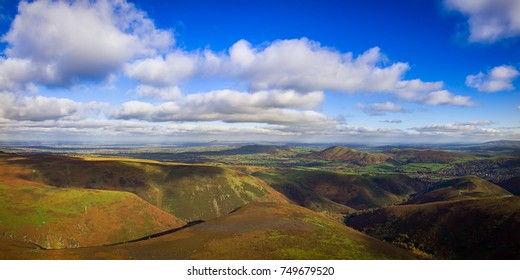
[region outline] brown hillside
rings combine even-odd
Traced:
[[[371,238],[341,224],[332,219],[302,207],[285,203],[251,203],[228,215],[169,234],[148,240],[111,246],[46,251],[36,249],[29,244],[0,240],[1,258],[12,259],[174,259],[406,259],[415,258],[411,254],[390,244]]]
[[[349,217],[346,220],[346,224],[377,238],[393,242],[404,242],[429,253],[437,258],[448,259],[520,259],[520,239],[518,235],[520,228],[520,197],[506,197],[504,198],[493,198],[438,202],[411,205],[391,206]]]
[[[335,146],[326,149],[320,152],[312,153],[308,156],[314,158],[318,158],[328,160],[335,160],[344,161],[348,163],[361,166],[378,164],[383,162],[390,158],[390,156],[385,154],[379,153],[372,153],[364,152],[349,148],[341,146]]]
[[[77,188],[124,191],[133,193],[150,203],[169,213],[186,221],[205,220],[223,215],[252,201],[283,201],[285,198],[259,179],[236,170],[213,166],[163,163],[145,160],[127,159],[97,159],[93,158],[86,160],[81,158],[53,155],[3,155],[0,161],[0,167],[17,168],[25,173],[16,175],[16,180],[30,181],[42,185],[48,185],[63,188]]]

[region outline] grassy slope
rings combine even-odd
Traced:
[[[418,192],[424,188],[422,184],[406,176],[390,175],[367,177],[356,175],[335,172],[319,171],[290,171],[292,172],[262,173],[255,173],[256,176],[268,182],[276,189],[284,194],[289,198],[301,205],[317,210],[323,209],[330,211],[334,210],[335,205],[339,204],[347,206],[358,210],[394,204],[399,203],[408,198],[410,194]],[[329,200],[335,203],[330,205]]]
[[[112,246],[46,251],[36,249],[27,244],[17,243],[0,239],[0,258],[47,259],[404,259],[415,258],[410,253],[388,244],[364,235],[337,222],[332,219],[302,207],[285,203],[251,203],[228,215],[166,235],[148,240]],[[13,251],[13,247],[19,248]]]
[[[96,246],[126,241],[184,225],[183,221],[151,205],[133,194],[124,192],[72,189],[64,189],[42,186],[18,186],[0,185],[0,235],[22,241],[32,242],[46,248],[70,248],[82,246]]]
[[[405,199],[411,195],[418,193],[425,190],[426,186],[424,184],[405,175],[399,174],[393,174],[389,175],[385,175],[373,176],[367,178],[374,183],[379,187],[389,192],[399,196]]]
[[[411,199],[407,204],[418,204],[439,201],[473,199],[489,197],[502,197],[511,196],[512,194],[506,190],[494,184],[475,176],[467,176],[464,177],[446,181],[434,189]]]
[[[315,211],[325,211],[331,214],[344,213],[351,213],[355,211],[353,208],[335,202],[316,193],[313,189],[291,180],[286,177],[285,174],[275,173],[256,172],[253,175],[259,178],[283,194],[292,201],[297,204]]]
[[[395,241],[402,236],[406,236],[409,242],[438,258],[459,259],[486,259],[490,258],[505,259],[520,259],[520,240],[517,235],[520,228],[520,197],[506,197],[504,198],[494,198],[437,202],[413,205],[390,206],[345,219],[347,224],[372,236],[389,241]]]
[[[119,190],[131,192],[164,210],[184,220],[205,220],[225,214],[249,202],[258,200],[279,201],[284,199],[267,185],[258,179],[238,171],[220,167],[196,165],[184,165],[164,164],[148,161],[143,161],[120,159],[86,160],[78,158],[50,155],[28,155],[26,156],[5,156],[4,165],[11,166],[17,166],[30,172],[22,176],[28,180],[59,187],[70,187],[109,190]]]

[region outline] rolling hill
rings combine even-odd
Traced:
[[[330,160],[343,161],[350,164],[361,166],[372,165],[381,163],[385,161],[391,157],[387,154],[377,153],[373,153],[365,152],[341,146],[334,146],[319,152],[314,152],[306,156],[312,158],[317,158],[326,160]]]
[[[432,190],[417,196],[407,202],[407,204],[419,204],[438,201],[474,199],[489,197],[503,197],[512,196],[512,194],[506,190],[481,178],[474,176],[467,176],[465,177],[449,180],[440,184]]]
[[[343,225],[330,218],[302,207],[285,203],[265,203],[253,202],[227,215],[168,234],[152,239],[110,246],[54,250],[42,250],[28,243],[17,242],[10,240],[0,239],[0,258],[15,259],[19,258],[26,259],[410,259],[416,256],[390,244],[369,237]]]
[[[449,152],[436,150],[421,150],[413,148],[407,148],[403,149],[391,149],[386,152],[391,155],[393,160],[397,162],[402,164],[411,163],[435,163],[446,164],[451,163],[462,158],[470,159],[475,157],[467,155]]]
[[[65,188],[76,188],[125,191],[133,193],[150,203],[167,212],[186,221],[205,220],[220,216],[248,203],[254,201],[283,201],[285,198],[259,179],[235,170],[221,167],[202,165],[170,164],[147,160],[104,158],[84,158],[53,155],[3,155],[0,166],[16,167],[27,172],[17,178],[41,184]]]

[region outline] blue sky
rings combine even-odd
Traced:
[[[489,0],[311,1],[105,1],[0,1],[0,31],[2,35],[0,66],[0,140],[20,140],[24,139],[158,142],[230,140],[237,141],[362,142],[384,143],[405,142],[475,142],[505,139],[520,140],[520,0]]]

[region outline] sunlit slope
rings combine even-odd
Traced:
[[[97,246],[121,242],[138,238],[169,229],[182,226],[186,223],[150,204],[133,194],[126,192],[56,188],[44,186],[16,186],[0,184],[0,236],[33,243],[45,248],[69,248],[89,246]]]
[[[415,258],[411,254],[390,244],[371,238],[341,224],[332,219],[302,207],[285,203],[263,203],[253,202],[230,214],[159,237],[147,240],[111,246],[45,251],[33,248],[28,244],[16,244],[0,240],[0,247],[15,255],[0,254],[2,258],[49,259],[406,259]],[[20,250],[12,250],[13,246]]]
[[[500,197],[512,196],[511,193],[497,185],[475,176],[467,176],[462,178],[452,179],[440,184],[434,189],[432,190],[417,196],[406,203],[409,204],[415,204],[439,201],[475,199],[481,198]]]
[[[401,241],[412,244],[416,247],[438,258],[459,259],[520,259],[520,240],[518,233],[520,229],[520,197],[504,197],[502,198],[487,198],[434,202],[422,204],[391,206],[347,218],[346,224],[375,237],[392,242]]]
[[[365,152],[341,146],[333,146],[322,151],[309,154],[309,157],[322,159],[327,160],[332,160],[343,161],[352,164],[361,166],[378,164],[383,162],[391,157],[390,155],[379,153],[373,153]]]
[[[285,200],[282,196],[260,180],[236,170],[214,166],[162,164],[158,162],[123,159],[94,159],[86,160],[81,158],[51,155],[32,155],[16,156],[4,156],[3,164],[10,166],[17,166],[29,172],[22,176],[28,180],[63,188],[86,188],[106,190],[119,190],[131,192],[167,212],[187,221],[196,220],[207,220],[227,213],[252,201],[276,201]]]

